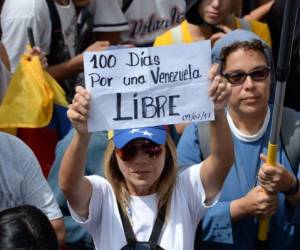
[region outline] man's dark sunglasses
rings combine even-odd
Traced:
[[[162,150],[162,149],[161,145],[155,143],[149,140],[134,140],[132,141],[131,141],[123,147],[124,148],[118,149],[116,148],[115,150],[118,156],[124,161],[129,161],[133,159],[137,154],[139,148],[148,156],[151,158],[155,158],[159,156],[161,154]]]
[[[236,85],[243,84],[248,76],[250,76],[253,81],[262,81],[266,79],[269,76],[270,72],[270,67],[268,66],[263,66],[258,68],[257,68],[249,72],[241,71],[234,71],[226,73],[223,73],[222,76],[228,80],[231,84]]]

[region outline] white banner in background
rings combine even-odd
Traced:
[[[106,130],[159,125],[212,120],[214,119],[213,104],[208,95],[208,87],[210,83],[207,76],[211,65],[211,49],[209,40],[185,45],[179,45],[145,48],[124,48],[116,50],[109,50],[98,52],[84,52],[84,64],[85,84],[92,96],[88,126],[90,132]]]

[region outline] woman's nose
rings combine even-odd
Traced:
[[[136,157],[134,158],[135,162],[140,163],[146,162],[148,157],[140,147],[137,149]]]

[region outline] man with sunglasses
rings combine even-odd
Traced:
[[[89,105],[91,97],[87,90],[79,86],[76,89],[76,94],[72,103],[69,107],[68,115],[76,131],[73,138],[64,155],[59,174],[59,184],[67,200],[73,218],[91,233],[96,249],[124,250],[128,249],[141,250],[160,249],[193,250],[196,226],[207,210],[207,206],[214,206],[226,175],[233,161],[233,147],[224,109],[230,94],[230,85],[218,73],[218,67],[214,64],[209,73],[209,77],[212,81],[209,90],[209,95],[214,103],[215,113],[215,120],[210,122],[211,140],[212,153],[202,164],[193,166],[177,175],[176,148],[166,126],[157,126],[114,130],[106,150],[103,162],[106,179],[96,175],[84,176],[85,164],[90,136],[87,127],[87,120],[89,113]]]
[[[218,41],[212,51],[213,61],[221,64],[221,75],[232,85],[232,94],[229,98],[227,116],[234,143],[235,161],[224,183],[221,198],[217,205],[209,210],[202,223],[204,245],[204,249],[258,250],[257,242],[258,218],[267,217],[273,215],[270,225],[268,248],[270,250],[299,249],[295,242],[298,225],[292,225],[291,219],[299,204],[300,197],[299,184],[299,173],[294,172],[293,166],[280,142],[276,168],[265,163],[271,122],[272,105],[269,105],[269,101],[271,85],[275,83],[273,63],[271,57],[270,48],[258,38],[255,34],[248,31],[237,30],[228,34]],[[178,154],[180,165],[188,165],[202,161],[204,149],[198,146],[204,141],[204,137],[200,136],[202,127],[194,124],[186,128],[178,145]],[[299,119],[296,113],[297,121],[299,125]],[[296,131],[290,130],[291,135]],[[296,168],[298,170],[299,161]]]

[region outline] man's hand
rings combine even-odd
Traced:
[[[245,215],[250,215],[255,216],[260,218],[264,218],[270,216],[275,213],[278,205],[278,199],[276,194],[272,194],[267,192],[260,186],[256,186],[248,192],[245,196],[238,200],[237,200],[242,211],[243,210]]]
[[[261,159],[264,163],[260,169],[259,173],[258,174],[258,179],[260,183],[261,186],[267,191],[272,193],[288,191],[290,188],[295,187],[297,179],[296,178],[293,173],[290,172],[280,164],[277,161],[276,166],[273,166],[267,163],[267,159],[265,155],[261,154],[260,157]]]

